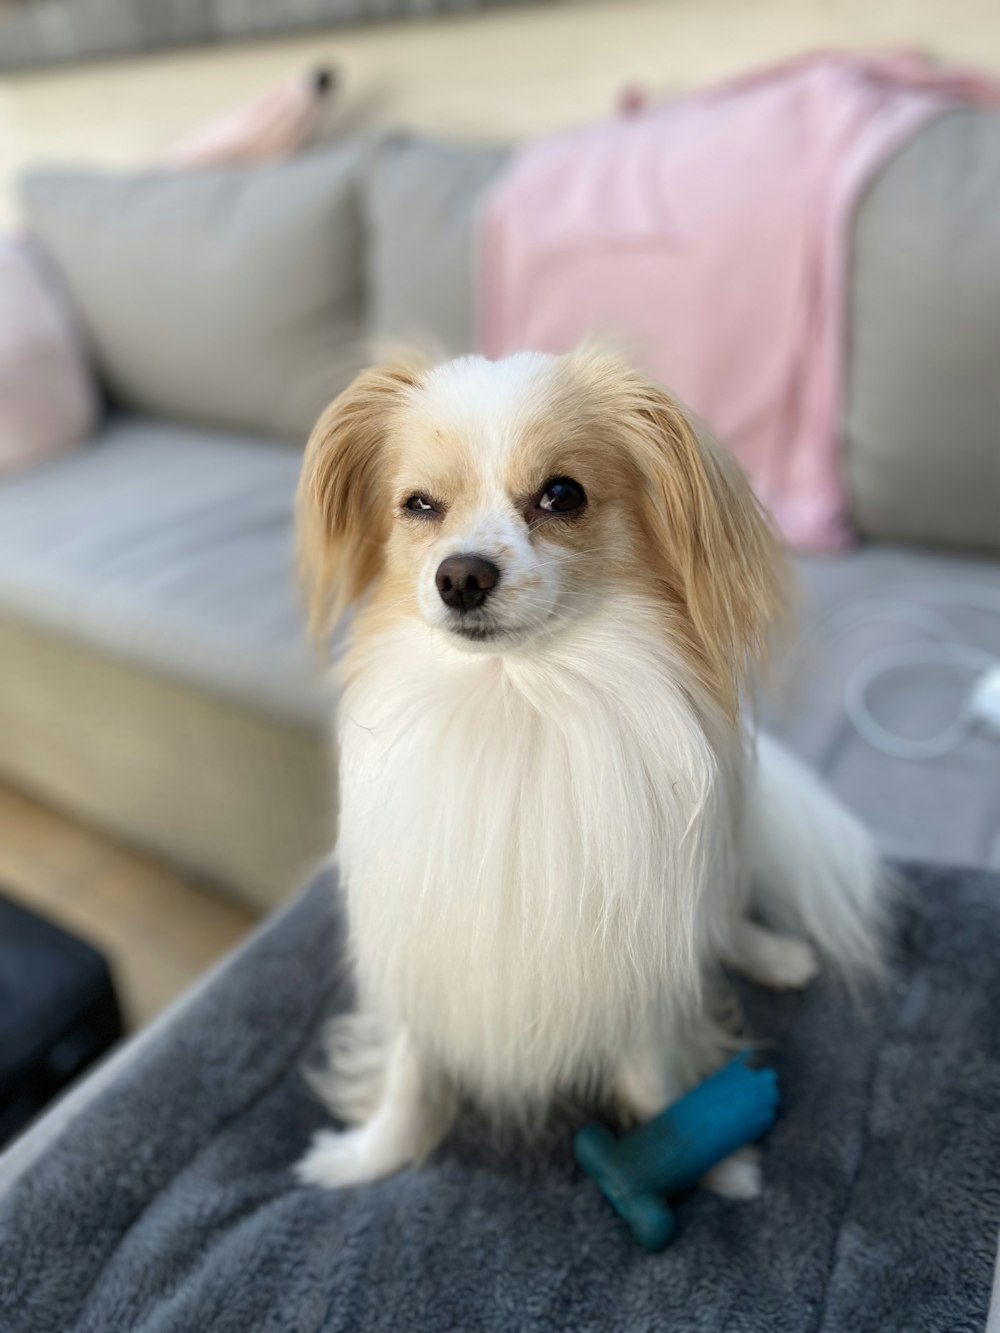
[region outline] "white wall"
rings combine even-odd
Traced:
[[[306,65],[334,63],[345,76],[345,105],[364,109],[370,122],[412,126],[447,135],[510,139],[570,125],[606,114],[623,85],[635,81],[657,91],[698,85],[757,64],[819,46],[913,45],[1000,72],[1000,3],[996,0],[589,0],[565,0],[552,6],[338,31],[302,38],[83,67],[68,72],[12,76],[0,81],[0,223],[16,218],[13,179],[25,163],[56,160],[135,165],[181,132]]]

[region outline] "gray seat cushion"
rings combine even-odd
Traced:
[[[384,140],[375,152],[364,186],[367,243],[366,260],[370,329],[375,340],[416,342],[438,356],[456,356],[475,350],[475,283],[474,260],[477,218],[486,190],[502,171],[511,154],[506,149],[446,143],[397,134]]]
[[[949,753],[928,761],[895,758],[883,752],[858,732],[845,706],[845,693],[854,673],[880,661],[875,655],[939,642],[971,646],[1000,662],[1000,566],[999,562],[869,546],[839,556],[803,558],[798,563],[805,587],[801,640],[789,653],[763,708],[763,723],[818,769],[849,806],[878,834],[888,851],[932,860],[1000,868],[1000,739],[972,731]],[[912,737],[940,732],[962,709],[978,669],[930,662],[918,662],[881,675],[869,688],[869,707],[876,720],[893,733]],[[986,609],[969,608],[968,602],[984,602]]]
[[[358,184],[366,147],[354,140],[273,165],[131,176],[82,171],[38,170],[27,177],[23,189],[25,209],[37,239],[63,279],[113,399],[131,410],[304,441],[321,411],[361,366],[361,243]]]
[[[0,489],[0,614],[43,627],[145,668],[245,702],[255,710],[300,723],[316,724],[323,712],[312,653],[305,640],[293,572],[292,505],[300,464],[300,454],[269,441],[192,429],[142,419],[118,417],[86,448],[55,465],[10,479]]]
[[[884,541],[907,541],[1000,551],[1000,110],[968,110],[951,112],[927,126],[889,163],[863,200],[856,219],[850,305],[846,464],[854,517],[862,534]]]

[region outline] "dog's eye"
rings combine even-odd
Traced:
[[[419,493],[414,493],[405,501],[404,509],[409,512],[424,517],[431,517],[438,516],[441,512],[438,505],[427,496]]]
[[[587,498],[583,487],[570,477],[558,477],[549,481],[540,493],[537,503],[539,509],[556,514],[569,514],[579,511],[585,506]]]

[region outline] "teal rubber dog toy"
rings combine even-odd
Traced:
[[[740,1148],[754,1142],[774,1124],[780,1099],[774,1070],[748,1066],[749,1051],[743,1051],[726,1066],[646,1124],[618,1139],[601,1126],[589,1125],[575,1135],[574,1152],[581,1167],[590,1175],[645,1249],[658,1252],[671,1241],[677,1222],[666,1199],[690,1189],[710,1169]]]

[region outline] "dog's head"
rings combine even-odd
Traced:
[[[469,357],[432,368],[400,363],[365,372],[327,410],[309,440],[299,498],[299,541],[314,630],[324,634],[333,616],[368,593],[385,615],[418,617],[457,648],[470,653],[522,652],[624,597],[636,595],[663,608],[670,634],[726,710],[734,713],[743,668],[763,651],[769,625],[781,602],[781,558],[771,530],[737,464],[708,437],[698,432],[669,394],[606,352],[583,350],[561,358],[526,352],[498,362]]]

